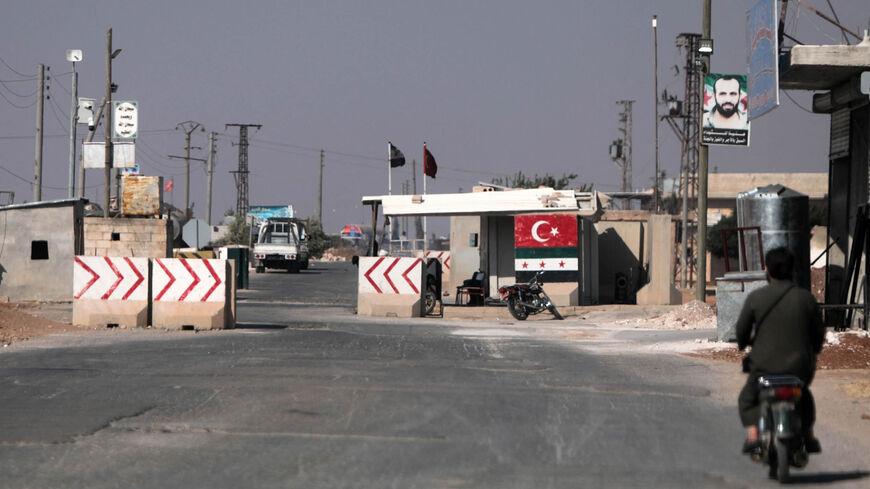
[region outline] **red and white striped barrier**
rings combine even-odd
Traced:
[[[180,258],[176,259],[156,258],[154,262],[153,272],[154,276],[152,288],[154,302],[220,302],[224,301],[226,277],[223,272],[226,267],[226,260],[212,259],[198,259]]]
[[[425,258],[437,258],[441,261],[443,273],[448,273],[451,267],[451,252],[447,251],[427,251],[423,254]]]
[[[422,296],[425,284],[424,276],[425,272],[424,261],[420,258],[382,256],[380,257],[359,257],[358,315],[366,315],[408,317],[421,315]]]
[[[73,286],[73,323],[97,326],[115,325],[120,326],[147,326],[149,271],[149,259],[140,257],[115,257],[75,256],[74,261]]]
[[[234,313],[232,288],[233,280],[227,260],[213,259],[169,258],[154,258],[152,265],[152,322],[154,326],[169,328],[216,329],[230,328],[234,326]]]

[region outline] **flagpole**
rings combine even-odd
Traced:
[[[423,195],[426,195],[427,182],[426,181],[426,143],[424,140],[423,146],[424,150],[423,159]],[[427,220],[427,216],[424,215],[423,220],[423,229],[424,233],[423,246],[423,250],[426,251],[428,250],[428,241]]]
[[[392,169],[391,160],[391,155],[392,145],[390,141],[388,141],[388,195],[391,195],[391,167]]]

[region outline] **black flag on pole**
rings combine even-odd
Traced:
[[[402,152],[396,147],[389,142],[389,150],[390,154],[389,157],[390,167],[393,168],[400,167],[405,165],[405,158]]]

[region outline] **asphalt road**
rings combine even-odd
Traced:
[[[520,324],[429,319],[376,319],[355,317],[356,268],[345,264],[317,264],[297,275],[278,272],[251,275],[251,290],[239,292],[238,330],[202,333],[138,331],[46,338],[13,346],[0,353],[0,488],[131,488],[576,488],[580,487],[709,488],[772,487],[764,469],[737,454],[742,437],[733,403],[712,395],[719,375],[707,363],[681,356],[620,351],[617,343],[596,340],[595,325],[566,321],[530,321]],[[796,472],[798,483],[823,483],[828,487],[867,487],[867,472],[824,468],[812,460],[806,472]],[[632,333],[632,342],[657,341],[667,332]],[[854,454],[838,467],[855,467],[865,455]]]

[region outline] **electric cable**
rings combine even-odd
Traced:
[[[22,77],[29,78],[33,77],[34,79],[37,75],[36,74],[30,75],[24,74],[18,71],[13,68],[1,57],[0,58],[0,63],[1,63],[9,69],[9,70]]]

